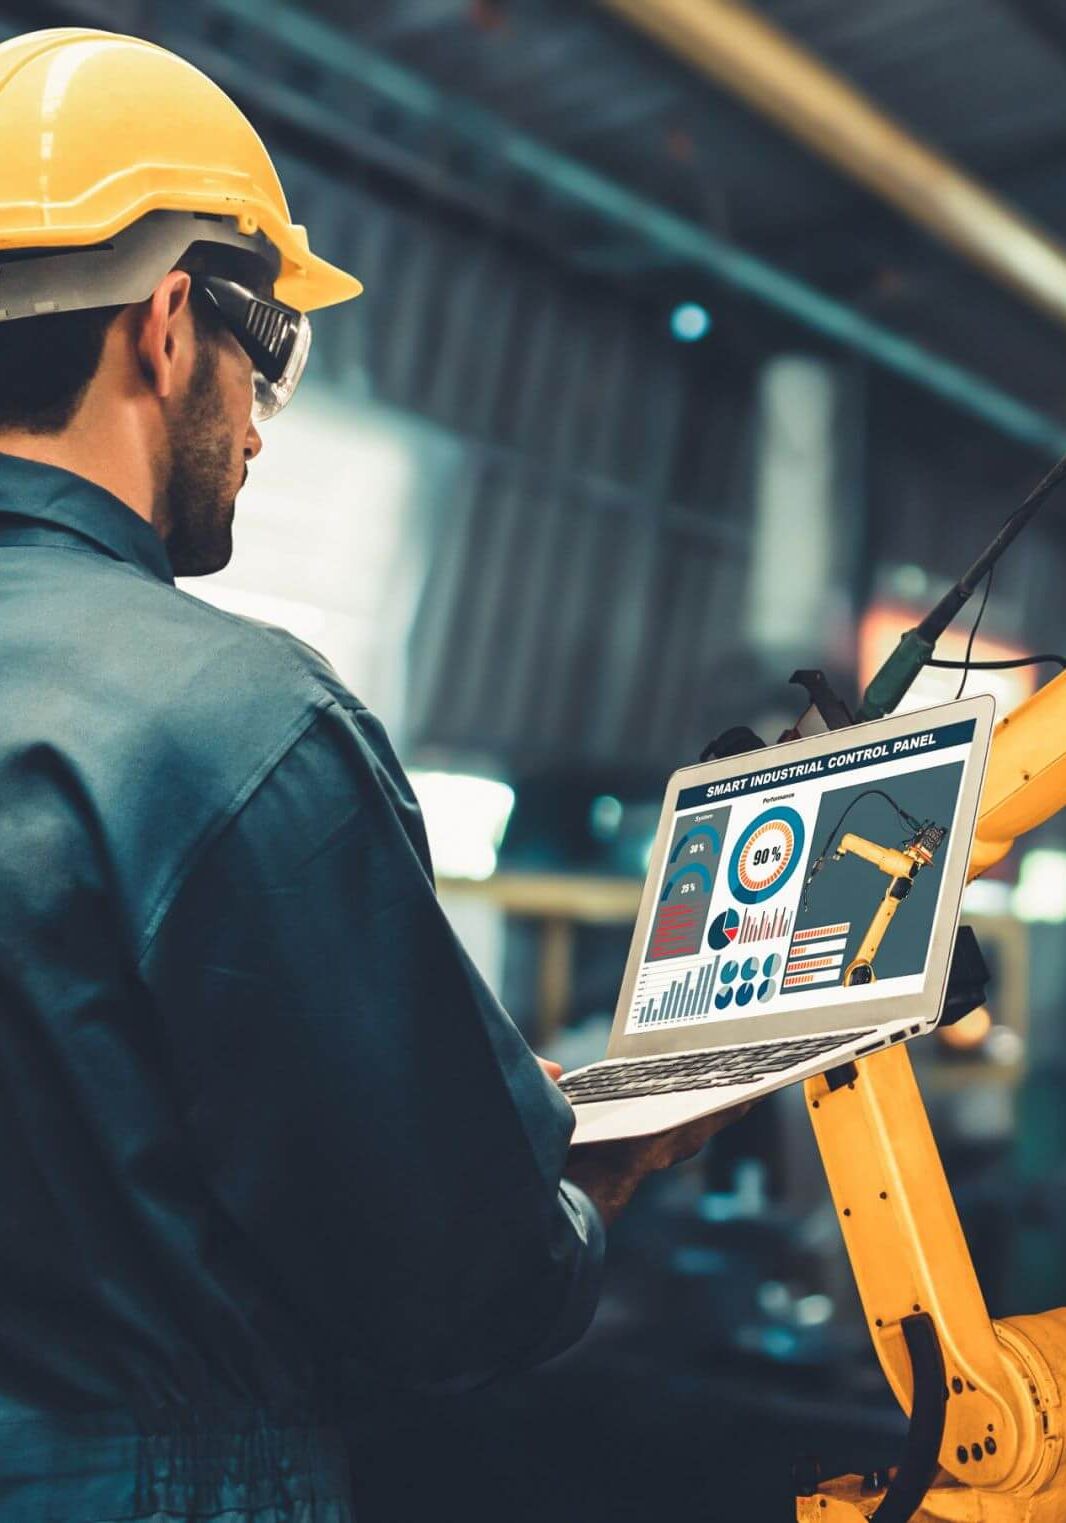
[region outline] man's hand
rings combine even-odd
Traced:
[[[565,1175],[588,1194],[608,1224],[618,1216],[646,1174],[667,1168],[698,1154],[713,1135],[748,1112],[753,1102],[749,1101],[732,1109],[693,1120],[674,1128],[647,1136],[573,1146],[569,1152]],[[538,1056],[537,1061],[549,1078],[557,1082],[563,1071],[561,1064]]]
[[[729,1110],[698,1118],[668,1130],[647,1136],[573,1146],[569,1152],[565,1175],[589,1195],[608,1224],[620,1214],[641,1182],[649,1173],[668,1168],[699,1153],[710,1137],[747,1113],[753,1102],[747,1102]]]

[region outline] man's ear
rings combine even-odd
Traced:
[[[176,372],[186,357],[183,351],[184,344],[191,343],[191,329],[189,308],[191,293],[191,278],[186,271],[171,271],[157,287],[146,303],[141,303],[136,341],[137,355],[146,381],[160,400],[169,397],[173,391]]]

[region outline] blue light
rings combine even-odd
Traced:
[[[679,342],[695,342],[704,338],[713,326],[711,315],[704,307],[696,303],[688,302],[679,305],[673,310],[670,320],[671,333]]]

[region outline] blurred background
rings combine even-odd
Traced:
[[[270,428],[239,509],[232,565],[185,588],[224,607],[286,626],[327,655],[350,686],[383,717],[423,799],[447,911],[534,1049],[571,1067],[603,1055],[664,781],[726,726],[745,723],[772,741],[806,704],[786,680],[796,666],[822,666],[851,702],[899,636],[951,583],[1066,445],[1066,0],[396,0],[0,0],[0,33],[86,22],[153,38],[193,61],[233,94],[261,131],[317,250],[365,280],[363,299],[317,316],[309,374],[296,404]],[[799,1090],[778,1093],[689,1165],[648,1182],[611,1235],[606,1293],[583,1344],[535,1372],[447,1401],[382,1392],[351,1433],[363,1523],[450,1520],[791,1519],[793,1459],[817,1454],[828,1474],[893,1461],[904,1426],[873,1359]],[[913,1057],[993,1316],[1066,1303],[1066,825],[1053,820],[967,895],[966,909],[994,973],[986,1011],[967,1029],[915,1043]],[[1052,505],[999,567],[974,653],[980,659],[1066,650],[1066,511]],[[1009,710],[1055,668],[970,677]],[[935,673],[911,692],[914,704],[952,696],[956,674]],[[963,651],[972,607],[938,653]]]

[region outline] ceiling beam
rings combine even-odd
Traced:
[[[939,154],[928,148],[808,51],[737,0],[599,0],[601,4],[767,116],[843,172],[885,200],[1048,316],[1066,326],[1066,247]]]
[[[416,38],[420,40],[444,27],[468,19],[469,5],[463,0],[408,0],[407,4],[396,0],[390,0],[378,19],[373,20],[367,29],[368,39],[375,45],[389,46],[406,43]]]
[[[465,142],[493,156],[498,186],[507,178],[517,191],[523,178],[547,188],[560,206],[596,215],[607,231],[632,239],[682,266],[701,271],[934,394],[1009,436],[1055,455],[1066,453],[1066,424],[1015,397],[992,382],[880,324],[725,239],[509,126],[506,120],[453,95],[282,0],[261,7],[259,0],[205,0],[204,8],[232,16],[245,29],[268,28],[275,42],[328,68],[343,70],[354,91],[353,100],[370,90],[422,122],[432,143],[435,164],[441,164],[441,140]],[[334,140],[344,135],[345,123],[330,111]]]

